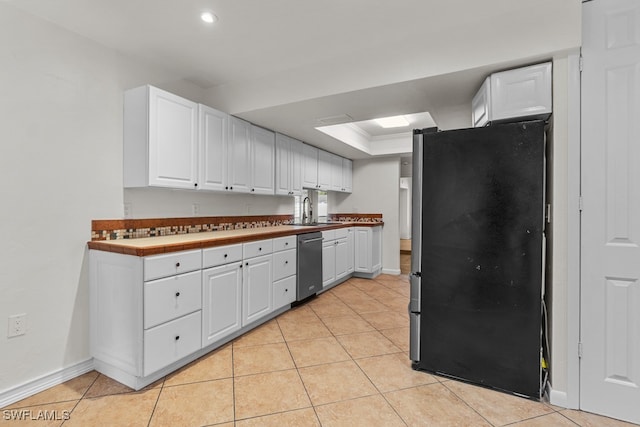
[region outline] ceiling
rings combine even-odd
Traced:
[[[7,3],[127,55],[161,67],[203,89],[200,101],[258,124],[350,158],[366,158],[375,155],[346,145],[315,129],[324,119],[363,121],[379,117],[429,112],[439,127],[445,129],[470,125],[470,100],[485,76],[494,71],[560,57],[581,45],[581,0],[395,0],[328,0],[318,1],[284,0],[2,0]],[[205,25],[199,18],[201,10],[212,10],[220,19],[213,25]],[[380,155],[391,155],[394,149],[389,148]]]

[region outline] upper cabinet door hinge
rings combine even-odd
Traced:
[[[582,358],[583,352],[583,346],[581,342],[579,342],[578,345],[578,357],[581,358]]]
[[[579,198],[578,205],[579,211],[582,212],[583,210],[583,199],[581,195]]]
[[[579,71],[582,72],[583,70],[583,57],[584,56],[580,55],[579,60]]]

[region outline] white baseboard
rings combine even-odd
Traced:
[[[382,274],[395,275],[399,275],[401,274],[401,270],[399,269],[384,269],[383,267],[382,272]]]
[[[7,390],[0,392],[0,408],[2,408],[59,384],[74,378],[85,373],[89,372],[94,369],[94,365],[93,358],[91,358],[73,365],[48,374]]]
[[[548,392],[549,398],[549,402],[553,405],[565,408],[568,408],[568,400],[567,393],[555,390],[553,390],[549,385]]]

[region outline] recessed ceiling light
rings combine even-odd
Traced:
[[[218,19],[216,15],[209,11],[203,11],[200,16],[202,20],[206,23],[210,24],[215,23]]]
[[[387,117],[375,119],[374,120],[378,125],[384,128],[389,128],[404,127],[409,126],[408,120],[403,116],[393,116],[391,117]]]

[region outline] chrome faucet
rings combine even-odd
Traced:
[[[302,224],[306,224],[311,222],[312,214],[312,205],[311,201],[308,196],[303,199],[302,208],[303,212],[302,213]],[[307,212],[306,204],[308,201],[308,215]]]

